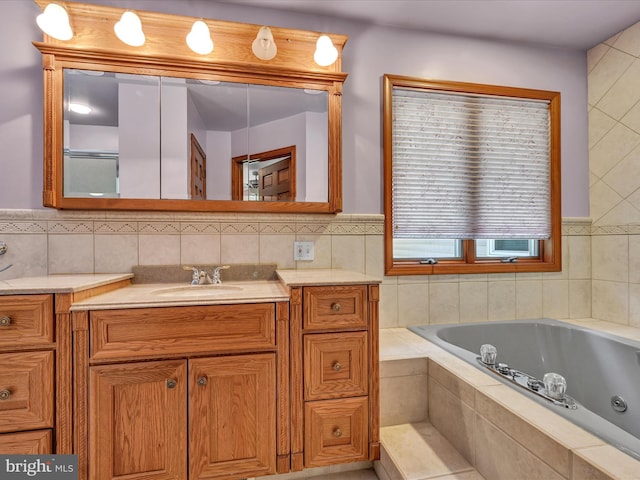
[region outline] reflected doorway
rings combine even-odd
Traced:
[[[293,145],[279,149],[252,154],[248,157],[245,155],[232,158],[232,199],[248,201],[294,201],[296,193],[296,168],[295,161],[297,148]]]

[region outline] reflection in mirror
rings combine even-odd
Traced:
[[[329,170],[328,151],[328,91],[205,80],[64,69],[64,197],[110,197],[140,199],[183,199],[283,201],[327,202]],[[293,175],[290,193],[236,194],[232,192],[232,168],[236,157],[253,158],[246,166],[246,185],[250,184],[250,165],[267,166],[259,154],[286,148],[293,148],[293,168],[278,170],[280,176]],[[89,113],[77,113],[77,104],[89,107]],[[263,183],[275,177],[263,173]]]
[[[250,201],[289,201],[296,198],[297,183],[296,176],[296,145],[284,148],[250,155],[248,159],[246,155],[233,158],[232,171],[232,199]]]

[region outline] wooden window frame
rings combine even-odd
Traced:
[[[383,80],[383,152],[384,186],[384,210],[385,218],[384,241],[385,275],[476,274],[522,272],[550,272],[561,271],[561,166],[560,143],[560,93],[556,92],[510,87],[425,79],[385,74]],[[476,258],[474,239],[462,239],[462,259],[440,259],[434,264],[422,264],[419,259],[394,259],[393,253],[392,198],[392,92],[394,87],[404,87],[452,92],[541,99],[549,101],[550,125],[550,187],[551,231],[550,238],[538,242],[538,257],[520,258],[514,263],[505,263],[499,258]]]

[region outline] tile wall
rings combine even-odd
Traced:
[[[563,271],[559,273],[476,275],[383,277],[383,215],[279,215],[144,213],[120,212],[72,212],[49,210],[0,210],[0,239],[9,244],[9,251],[0,260],[0,269],[11,262],[14,267],[0,274],[0,280],[24,276],[72,273],[112,273],[129,272],[134,265],[224,264],[233,263],[277,263],[280,268],[339,268],[357,271],[384,279],[381,288],[381,328],[431,323],[449,323],[528,318],[547,316],[561,319],[590,317],[591,304],[590,222],[580,219],[565,219],[563,226]],[[311,261],[293,261],[293,240],[314,241],[315,259]]]
[[[640,21],[634,25],[588,51],[588,70],[590,174],[590,214],[593,222],[592,239],[592,317],[640,327]]]

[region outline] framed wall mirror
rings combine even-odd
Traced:
[[[73,48],[45,35],[45,41],[34,45],[43,53],[45,100],[45,183],[43,198],[45,206],[66,209],[84,209],[332,213],[341,211],[341,90],[345,75],[339,65],[328,68],[295,62],[314,32],[273,29],[276,42],[281,35],[280,61],[268,66],[264,61],[227,50],[213,61],[173,49],[167,58],[164,45],[172,45],[170,33],[195,19],[154,13],[147,18],[139,11],[144,25],[154,24],[165,30],[156,47],[149,39],[142,54],[115,41],[104,43],[107,33],[94,32],[101,45],[85,45],[91,34],[74,36],[84,43]],[[98,28],[104,28],[104,17],[119,18],[119,9],[92,5],[68,4],[75,28],[90,28],[92,17],[99,16]],[[249,46],[259,26],[213,21],[224,25],[235,43],[244,42]],[[296,48],[287,52],[290,43]]]

